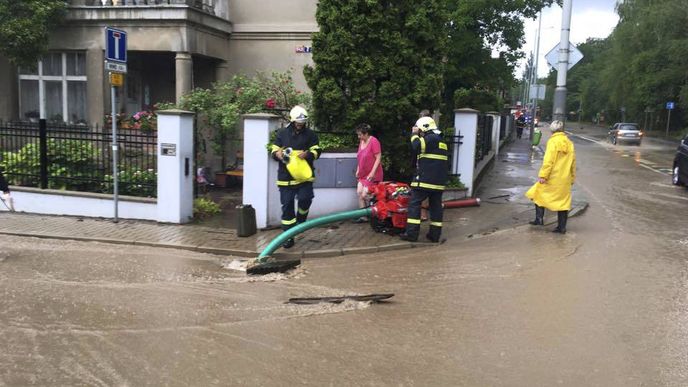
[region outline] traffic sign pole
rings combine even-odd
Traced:
[[[674,102],[667,102],[666,105],[666,109],[668,110],[668,114],[666,130],[665,137],[668,137],[670,125],[670,120],[671,112],[674,108]]]
[[[117,115],[116,88],[123,85],[123,73],[127,73],[127,35],[125,31],[114,29],[106,26],[105,31],[105,48],[106,56],[105,69],[111,71],[109,75],[111,86],[111,106],[112,128],[112,148],[113,170],[113,191],[114,213],[114,222],[118,223],[118,195],[119,197],[118,160]]]
[[[116,86],[112,85],[111,89],[112,133],[112,146],[113,168],[113,191],[114,213],[114,223],[118,223],[118,150],[117,127],[116,104]]]

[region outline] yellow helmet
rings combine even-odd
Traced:
[[[290,110],[290,119],[292,122],[303,123],[307,122],[308,116],[306,109],[300,106],[296,106]]]
[[[436,130],[437,126],[434,120],[430,117],[420,117],[416,122],[415,126],[416,126],[423,132],[431,130]]]

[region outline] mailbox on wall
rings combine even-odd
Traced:
[[[356,153],[323,153],[319,159],[314,162],[316,179],[314,184],[314,188],[355,188],[357,184],[355,173],[357,165]]]

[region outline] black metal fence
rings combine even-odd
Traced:
[[[482,160],[492,150],[492,133],[494,120],[492,116],[481,114],[478,117],[478,122],[476,144],[475,159],[476,163]]]
[[[448,160],[449,176],[450,182],[453,180],[460,180],[460,174],[458,173],[459,167],[459,156],[460,148],[462,144],[463,135],[459,134],[455,134],[445,133],[444,138],[445,142],[448,147]]]
[[[85,192],[112,193],[113,187],[112,164],[112,132],[93,130],[85,126],[47,123],[43,119],[39,123],[15,122],[0,122],[0,166],[11,185]],[[135,130],[119,129],[117,138],[119,149],[118,171],[119,193],[123,195],[150,197],[157,197],[157,133],[145,133]]]

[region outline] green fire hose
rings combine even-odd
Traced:
[[[280,234],[268,244],[268,245],[260,254],[254,263],[260,264],[266,262],[269,256],[276,250],[286,241],[296,235],[315,227],[335,222],[349,219],[353,219],[361,217],[370,216],[372,212],[371,208],[365,208],[356,210],[341,212],[306,221],[306,222],[299,224]]]

